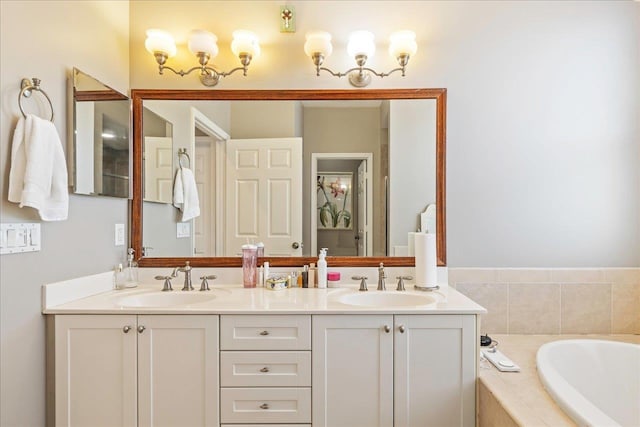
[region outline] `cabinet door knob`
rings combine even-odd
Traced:
[[[265,331],[261,331],[259,334],[262,336],[266,336],[270,334],[269,333],[267,330],[263,330]]]
[[[131,329],[131,326],[127,325],[123,327],[123,331],[124,333],[128,333]]]
[[[269,409],[269,405],[266,403],[262,403],[264,404],[260,405],[260,408],[265,410]]]
[[[269,372],[269,368],[265,366],[266,367],[261,368],[260,371],[261,372],[265,373]]]
[[[398,328],[400,332],[400,333],[404,333],[406,331],[406,327],[404,325],[400,325]]]
[[[139,326],[138,327],[137,329],[138,333],[143,333],[146,328],[144,327],[146,326],[141,326],[143,325]]]
[[[385,325],[383,328],[386,333],[388,333],[392,330],[391,329],[389,325]]]

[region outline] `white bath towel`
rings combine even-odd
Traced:
[[[181,222],[188,221],[199,216],[200,214],[199,199],[194,174],[189,168],[179,168],[176,174],[174,186],[173,205],[182,212]]]
[[[27,206],[37,210],[42,220],[47,221],[59,221],[67,219],[69,200],[67,167],[64,152],[55,125],[50,121],[28,114],[26,118],[20,117],[15,130],[12,145],[8,198],[10,202],[19,203],[21,207]]]

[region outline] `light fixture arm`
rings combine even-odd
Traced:
[[[251,54],[241,53],[239,56],[242,66],[237,67],[226,72],[219,71],[212,67],[207,65],[210,57],[210,55],[206,53],[200,52],[197,55],[200,65],[199,66],[195,66],[187,70],[177,70],[169,66],[165,65],[168,56],[160,52],[154,53],[159,69],[159,74],[162,75],[164,70],[172,71],[173,73],[182,77],[191,73],[196,70],[200,71],[200,79],[202,84],[209,87],[216,86],[221,77],[225,77],[241,70],[243,71],[243,76],[247,76],[247,70],[252,58]]]
[[[349,69],[344,72],[335,72],[328,68],[321,66],[325,57],[319,54],[315,54],[312,58],[316,67],[316,76],[319,76],[321,71],[327,72],[333,76],[341,78],[342,77],[349,76],[349,80],[352,85],[358,87],[363,87],[368,85],[371,80],[371,74],[381,78],[389,76],[396,72],[401,72],[401,74],[404,78],[407,63],[409,59],[409,55],[402,55],[397,58],[400,66],[393,69],[388,72],[378,72],[371,68],[364,66],[368,57],[361,55],[357,56],[356,59],[358,66]]]

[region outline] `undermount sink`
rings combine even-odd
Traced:
[[[432,295],[423,295],[410,293],[380,292],[359,292],[357,293],[349,293],[338,298],[339,302],[347,305],[369,307],[417,307],[433,304],[438,300]]]
[[[125,307],[171,307],[175,306],[196,304],[206,302],[216,298],[211,292],[188,292],[175,291],[171,292],[160,292],[136,294],[123,297],[118,300],[118,305]]]

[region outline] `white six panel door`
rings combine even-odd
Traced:
[[[227,147],[226,186],[226,223],[225,252],[227,256],[241,255],[241,246],[248,242],[265,242],[265,256],[302,256],[302,138],[273,138],[271,139],[255,139],[229,140]]]
[[[144,200],[168,203],[172,203],[173,187],[173,146],[172,138],[168,137],[145,137],[144,146],[145,177],[144,182],[145,189],[144,194]]]

